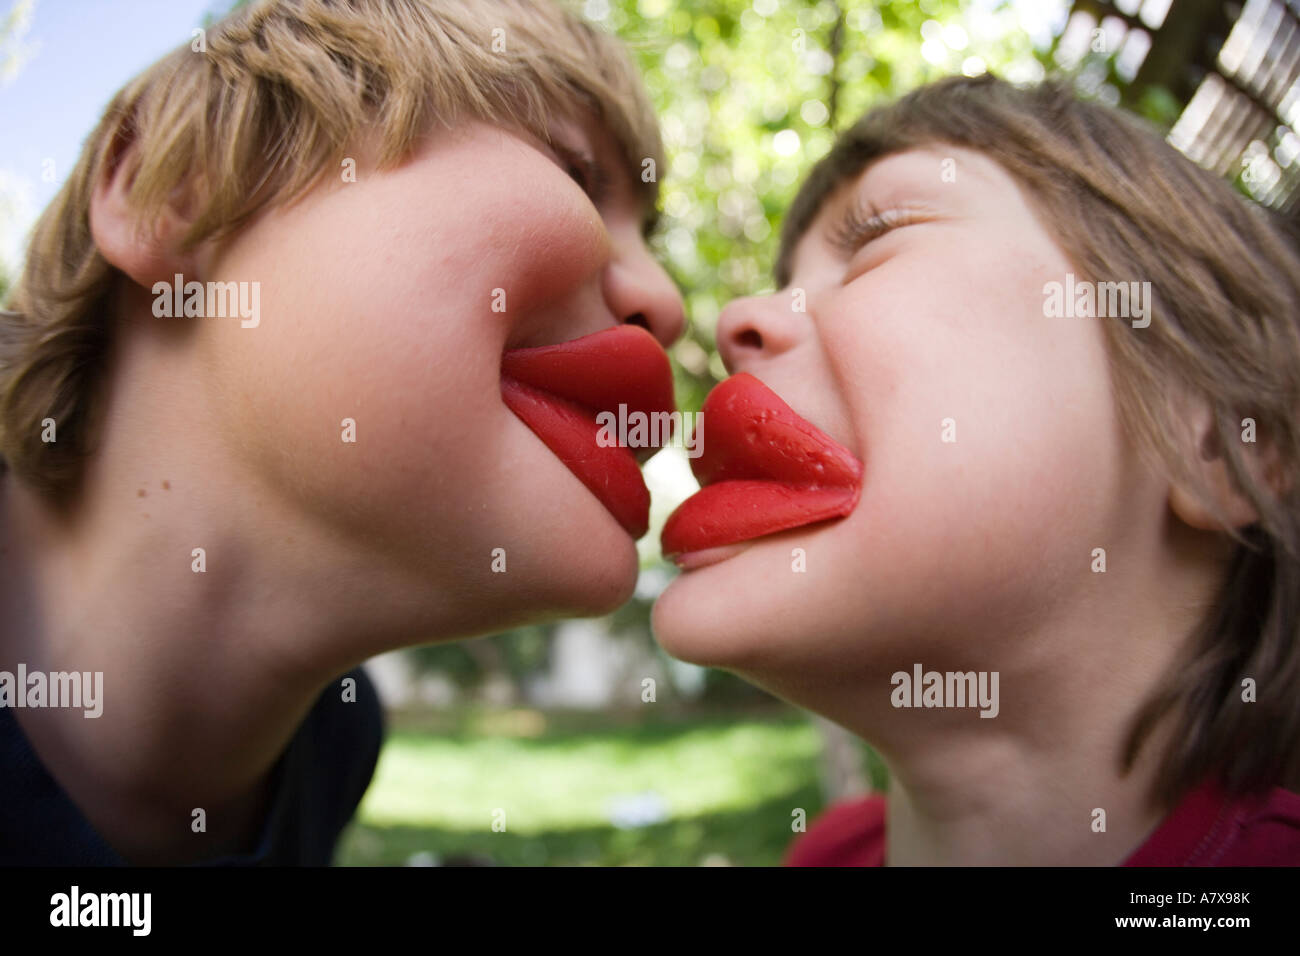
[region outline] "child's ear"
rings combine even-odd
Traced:
[[[1199,489],[1189,482],[1175,481],[1170,487],[1169,506],[1183,522],[1196,529],[1222,531],[1230,528],[1241,528],[1257,522],[1260,516],[1249,498],[1240,491],[1233,480],[1227,452],[1224,448],[1209,407],[1201,404],[1195,416],[1196,455],[1190,457],[1192,470],[1203,486]],[[1241,438],[1244,463],[1254,480],[1277,495],[1284,494],[1282,470],[1275,444],[1265,436],[1257,435],[1255,423],[1251,422],[1241,429],[1251,439]]]
[[[195,251],[181,253],[180,242],[192,223],[193,198],[180,189],[176,190],[152,222],[141,222],[136,209],[128,203],[127,197],[140,164],[135,141],[116,144],[95,187],[89,206],[89,224],[95,244],[107,261],[145,289],[151,289],[157,281],[172,282],[175,274],[180,273],[188,279],[198,277],[197,257]]]

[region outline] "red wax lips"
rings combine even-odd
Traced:
[[[617,413],[623,404],[628,414],[668,414],[675,410],[672,376],[667,355],[653,335],[639,326],[623,325],[555,345],[505,351],[502,361],[502,393],[505,403],[589,489],[634,539],[644,534],[649,526],[649,494],[639,471],[638,458],[652,454],[655,448],[604,447],[597,439],[602,430],[595,417],[602,412]]]
[[[849,514],[856,505],[861,491],[862,465],[848,450],[794,412],[779,396],[752,375],[740,372],[710,391],[702,410],[706,431],[701,455],[692,461],[692,469],[703,488],[680,505],[669,518],[660,537],[663,553],[670,556],[723,546]]]

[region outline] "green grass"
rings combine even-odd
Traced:
[[[592,717],[517,711],[504,714],[470,714],[452,718],[394,719],[371,787],[336,856],[340,865],[400,865],[417,852],[432,853],[445,862],[471,857],[504,865],[695,865],[724,862],[741,865],[777,865],[792,836],[792,811],[801,807],[811,819],[823,805],[816,774],[820,741],[812,725],[796,714],[622,722],[605,714],[592,729]],[[666,809],[665,821],[635,829],[617,829],[609,820],[610,805],[618,799],[653,791]],[[505,831],[493,832],[494,811],[504,810]]]

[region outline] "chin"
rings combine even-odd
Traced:
[[[640,562],[635,542],[602,507],[602,514],[587,522],[575,519],[572,527],[583,529],[581,534],[565,535],[563,541],[539,554],[540,572],[534,579],[547,595],[546,603],[553,617],[600,617],[611,613],[633,598],[640,569]]]
[[[659,597],[653,609],[652,624],[655,639],[668,655],[697,665],[719,668],[744,675],[779,674],[791,668],[802,670],[812,662],[806,656],[828,631],[842,628],[835,611],[851,583],[827,570],[848,559],[840,557],[831,538],[838,526],[799,528],[756,539],[730,558],[679,574]],[[810,572],[798,573],[791,571],[791,548],[804,548],[817,563]]]
[[[566,555],[561,549],[553,548],[531,554],[526,562],[532,568],[525,574],[522,554],[508,574],[491,576],[483,590],[473,589],[467,597],[467,603],[439,633],[438,641],[498,634],[514,629],[572,618],[602,617],[616,610],[631,598],[635,590],[639,568],[637,552],[632,542],[625,537],[617,548],[592,548],[579,554]]]
[[[770,617],[760,613],[749,588],[738,588],[725,563],[681,574],[671,582],[655,603],[652,613],[652,630],[657,643],[673,658],[697,665],[742,672],[756,667],[762,657],[760,632],[770,625]]]
[[[639,573],[639,557],[634,543],[628,537],[625,544],[613,553],[599,555],[606,560],[594,564],[579,583],[579,590],[575,593],[573,606],[565,615],[575,617],[596,617],[610,614],[633,598]]]

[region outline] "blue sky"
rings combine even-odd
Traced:
[[[78,157],[84,138],[90,133],[112,95],[132,77],[173,48],[189,41],[207,11],[222,8],[215,0],[36,0],[28,31],[22,41],[30,56],[12,81],[0,87],[0,188],[9,199],[10,216],[0,209],[0,258],[12,269],[18,265],[23,239],[35,218],[56,194]],[[54,182],[42,180],[46,160],[53,160]],[[0,18],[14,6],[13,0],[0,0]]]

